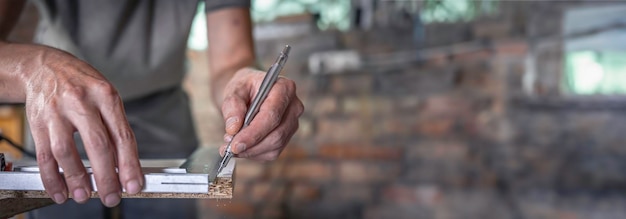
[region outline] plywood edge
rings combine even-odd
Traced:
[[[229,199],[233,197],[233,182],[232,178],[218,178],[216,183],[209,185],[208,193],[146,193],[142,192],[133,195],[125,193],[122,193],[122,198],[181,198],[204,199]],[[23,199],[42,198],[49,198],[48,194],[44,191],[24,191],[4,190],[0,190],[0,200],[5,199],[18,199],[25,198]],[[99,197],[97,192],[92,192],[91,197],[95,199]]]

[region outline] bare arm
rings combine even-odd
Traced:
[[[24,79],[14,70],[17,66],[7,63],[7,59],[0,59],[0,66],[6,66],[0,69],[0,102],[24,102],[23,87],[19,86],[23,83],[15,83]],[[6,39],[9,34],[18,20],[26,1],[24,0],[8,0],[6,1],[0,1],[0,51],[7,46]],[[4,55],[0,52],[0,56]]]
[[[245,8],[233,8],[210,13],[207,17],[209,45],[209,54],[212,94],[217,106],[221,108],[225,122],[225,142],[232,141],[233,152],[239,157],[268,161],[276,159],[280,154],[298,128],[298,118],[302,113],[304,108],[296,93],[295,82],[284,77],[280,77],[269,93],[267,98],[261,106],[259,112],[248,127],[242,129],[244,117],[252,98],[256,95],[265,72],[249,68],[255,62],[249,10]],[[220,148],[223,154],[226,143]]]
[[[230,8],[216,11],[208,14],[207,19],[208,39],[210,44],[209,48],[210,76],[210,80],[213,98],[218,107],[222,106],[224,87],[232,78],[236,72],[242,68],[251,66],[255,63],[255,58],[252,34],[252,26],[248,9],[244,8]]]
[[[81,161],[74,143],[73,134],[77,130],[83,139],[87,153],[92,166],[99,194],[103,203],[109,207],[119,204],[122,185],[130,193],[138,193],[143,185],[143,177],[139,164],[134,136],[126,119],[122,102],[114,87],[94,68],[66,52],[49,47],[29,44],[19,44],[0,41],[0,101],[25,103],[26,113],[36,147],[38,164],[41,171],[41,178],[48,194],[56,203],[64,203],[71,194],[74,200],[80,203],[87,201],[92,190],[90,180]],[[5,0],[0,2],[0,32],[4,38],[9,33],[19,14],[11,12],[20,11],[24,1]],[[59,167],[63,168],[64,174],[59,174]],[[117,166],[119,174],[115,171]]]

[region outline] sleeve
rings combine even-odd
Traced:
[[[205,10],[207,13],[224,8],[233,7],[251,8],[250,7],[250,0],[205,0]]]

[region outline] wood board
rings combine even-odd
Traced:
[[[219,175],[214,183],[208,184],[207,192],[186,193],[178,192],[160,192],[156,193],[152,192],[142,192],[132,195],[126,193],[122,193],[122,198],[170,198],[209,199],[229,199],[233,197],[234,187],[234,173],[235,163],[234,159],[229,166]],[[24,212],[54,204],[46,192],[41,190],[0,190],[0,218],[7,218]],[[154,169],[155,166],[160,166],[167,165],[168,167],[177,166],[181,164],[184,160],[141,160],[142,168]],[[97,192],[92,192],[91,198],[97,198],[99,197]]]

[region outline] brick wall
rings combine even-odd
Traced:
[[[443,49],[433,50],[428,59],[391,66],[381,66],[334,74],[310,74],[306,63],[310,54],[320,51],[351,49],[364,54],[377,54],[404,51],[427,46],[411,44],[411,32],[407,30],[378,28],[371,31],[354,31],[346,33],[320,32],[286,39],[258,42],[258,52],[264,64],[269,64],[284,44],[293,45],[293,54],[284,72],[297,81],[299,92],[306,106],[299,132],[277,161],[263,164],[239,160],[236,175],[235,199],[231,200],[201,201],[204,218],[533,218],[626,218],[624,183],[626,179],[626,151],[622,145],[626,140],[621,131],[626,121],[624,101],[574,100],[561,96],[554,84],[538,84],[551,92],[525,91],[523,85],[528,50],[536,45],[527,35],[559,33],[555,27],[560,21],[524,23],[542,16],[556,19],[563,9],[583,3],[535,3],[526,5],[514,2],[502,6],[507,13],[498,17],[459,25],[467,34],[462,37],[435,40],[428,46],[447,46]],[[551,47],[542,47],[540,65],[560,66],[559,44]],[[560,69],[538,66],[539,74],[560,74]],[[475,41],[479,48],[466,52],[469,45],[458,42]]]
[[[565,8],[616,3],[612,1],[594,2],[581,1],[503,2],[500,15],[469,23],[432,25],[426,27],[425,41],[415,44],[412,30],[376,27],[369,31],[335,32],[317,32],[284,39],[277,39],[257,42],[257,51],[262,62],[267,66],[286,43],[293,46],[292,54],[284,72],[297,81],[299,94],[306,107],[298,133],[276,162],[262,163],[239,160],[236,172],[235,198],[231,200],[199,200],[202,218],[521,218],[626,218],[626,195],[623,184],[626,179],[626,149],[622,146],[626,140],[621,129],[626,123],[626,105],[622,98],[608,99],[571,99],[559,95],[558,80],[561,70],[560,41],[543,43],[536,39],[560,33],[560,16]],[[441,46],[445,49],[433,50],[428,59],[394,65],[377,66],[333,75],[314,75],[307,71],[308,57],[315,52],[350,49],[366,54],[382,54]],[[221,124],[210,122],[218,115],[208,105],[197,100],[207,96],[202,83],[206,79],[192,74],[186,85],[191,91],[201,136],[204,142],[220,141],[221,137],[205,135],[221,129]],[[525,59],[529,51],[534,53],[537,80],[530,91],[523,87],[523,76],[528,71]],[[36,18],[22,18],[27,25],[19,25],[12,39],[25,42],[30,39]],[[191,59],[206,60],[205,54],[190,51]],[[207,66],[193,66],[202,74]],[[460,44],[469,41],[477,44]]]

